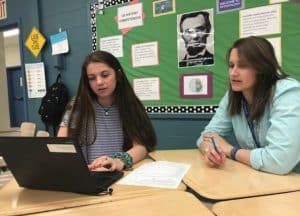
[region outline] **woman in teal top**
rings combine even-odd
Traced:
[[[226,156],[232,159],[248,165],[255,169],[276,174],[286,174],[292,171],[300,171],[300,134],[299,130],[300,126],[300,83],[296,80],[288,77],[281,69],[276,59],[273,47],[267,40],[262,38],[252,36],[237,40],[229,50],[227,57],[229,68],[229,78],[230,84],[229,89],[221,101],[216,113],[197,141],[197,145],[205,156],[205,160],[206,164],[212,167],[218,167],[224,164]],[[237,145],[232,145],[226,139],[231,136],[236,138]]]

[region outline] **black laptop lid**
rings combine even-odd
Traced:
[[[109,186],[122,177],[123,172],[99,172],[92,174],[88,169],[80,147],[73,138],[51,137],[0,137],[0,150],[9,168],[20,186],[35,189],[67,191],[91,194],[96,194],[106,190]]]

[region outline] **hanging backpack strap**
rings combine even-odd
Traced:
[[[57,129],[57,126],[53,125],[52,124],[53,135],[56,136],[57,136],[57,131],[58,133]],[[59,126],[58,125],[58,127],[59,127]]]
[[[56,83],[60,83],[61,81],[61,75],[60,72],[57,76],[56,81]]]

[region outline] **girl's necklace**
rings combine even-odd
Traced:
[[[109,115],[109,111],[112,107],[112,105],[109,107],[103,107],[98,101],[98,103],[103,110],[104,110],[105,116],[108,116]]]

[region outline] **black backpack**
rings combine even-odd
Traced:
[[[47,125],[51,125],[55,127],[59,125],[67,103],[68,103],[68,94],[66,86],[61,82],[61,76],[59,73],[56,79],[56,82],[50,86],[47,90],[46,94],[42,99],[41,104],[38,111],[41,117],[41,120]]]

